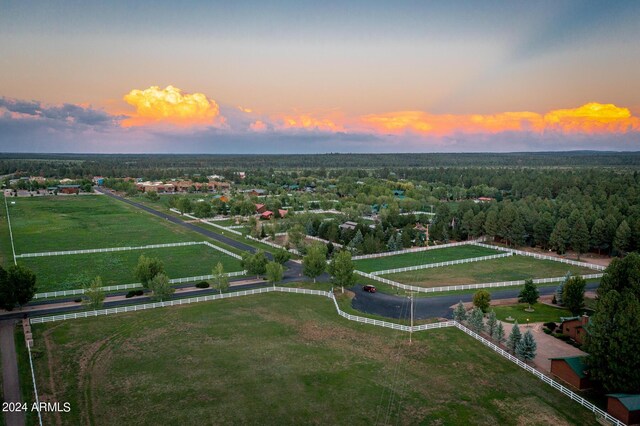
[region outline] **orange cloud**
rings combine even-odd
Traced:
[[[286,114],[281,116],[275,117],[275,121],[278,123],[278,127],[284,129],[301,129],[327,131],[332,132],[345,130],[344,129],[343,125],[338,123],[341,119],[336,113],[326,114],[317,114],[319,115],[304,113],[306,114]]]
[[[259,120],[258,120],[253,123],[251,123],[249,127],[250,129],[251,130],[255,132],[260,132],[265,131],[267,127],[265,123],[263,121]]]
[[[584,133],[640,131],[640,119],[632,116],[628,108],[621,108],[611,104],[590,103],[574,109],[553,110],[543,115],[537,113],[524,111],[520,112],[508,112],[485,115],[478,114],[470,115],[434,114],[420,111],[402,111],[362,116],[360,120],[364,126],[368,126],[381,133],[403,133],[407,132],[428,135],[441,136],[456,133],[498,133],[508,131],[529,131],[542,132],[546,130],[554,130],[569,133]]]
[[[225,119],[220,116],[219,108],[216,102],[201,93],[186,94],[176,87],[170,85],[163,89],[155,85],[144,90],[133,89],[123,98],[127,103],[135,107],[136,112],[123,122],[124,127],[138,126],[156,123],[167,123],[178,126],[211,125],[223,123]]]

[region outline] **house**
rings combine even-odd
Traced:
[[[209,180],[209,188],[217,191],[221,191],[230,189],[230,183],[213,180]]]
[[[73,180],[68,178],[63,178],[65,179],[60,180],[60,184],[66,185],[64,184],[69,184],[74,181]]]
[[[176,181],[174,184],[177,193],[178,192],[185,192],[189,191],[194,184],[191,180],[182,180],[180,181]]]
[[[269,220],[273,217],[274,213],[271,211],[267,210],[262,213],[261,212],[260,218],[263,220]]]
[[[358,224],[355,222],[351,221],[347,221],[340,225],[339,226],[340,229],[348,229],[355,230]]]
[[[561,322],[560,327],[562,334],[568,336],[576,342],[582,344],[587,333],[586,328],[590,318],[586,315],[581,316],[569,317],[561,317]]]
[[[288,212],[287,210],[282,209],[278,209],[279,216],[282,218],[286,217],[286,216]]]
[[[564,357],[550,358],[551,362],[551,374],[579,390],[589,389],[593,386],[588,374],[587,368],[584,362],[585,357],[579,356],[572,357]]]
[[[246,177],[246,173],[244,172],[238,172],[236,173],[240,179],[245,179]]]
[[[396,197],[400,198],[404,198],[404,190],[401,190],[397,189],[393,191],[393,195]]]
[[[47,181],[46,180],[44,177],[38,176],[32,176],[28,179],[33,182],[37,182],[39,184],[43,184]]]
[[[94,184],[100,186],[104,185],[104,177],[100,176],[94,176],[92,180]]]
[[[607,412],[619,420],[628,425],[640,424],[640,395],[636,394],[608,394],[607,407]]]
[[[485,203],[495,201],[495,198],[489,197],[479,197],[474,201],[477,203]]]
[[[268,210],[267,209],[265,204],[255,204],[256,210],[256,212],[260,214],[261,214]]]
[[[267,194],[267,191],[262,189],[253,189],[248,192],[250,196],[263,196]]]
[[[58,189],[58,193],[67,194],[78,194],[80,190],[80,185],[58,185],[57,187]]]
[[[219,200],[224,203],[228,203],[229,202],[229,198],[225,195],[216,195],[212,198],[215,200]]]

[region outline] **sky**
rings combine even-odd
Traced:
[[[583,150],[640,151],[640,2],[636,1],[419,1],[184,1],[27,1],[0,0],[0,152],[201,153],[434,152],[494,152]]]

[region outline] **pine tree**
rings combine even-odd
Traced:
[[[539,219],[535,224],[533,230],[533,236],[535,244],[538,245],[544,249],[547,249],[549,244],[549,237],[553,230],[553,218],[549,212],[546,212],[541,215]]]
[[[570,230],[566,220],[561,218],[557,223],[550,237],[550,241],[549,241],[551,248],[559,254],[564,254],[568,245],[570,237]]]
[[[496,330],[498,322],[496,316],[495,311],[490,311],[492,312],[489,312],[486,324],[487,332],[490,336],[493,336]]]
[[[395,234],[392,234],[389,238],[387,243],[387,247],[388,251],[394,251],[398,250],[397,243],[397,241],[395,237]]]
[[[537,344],[531,330],[527,330],[517,344],[515,349],[515,353],[517,357],[525,361],[530,361],[534,359],[536,355]]]
[[[622,256],[626,253],[630,245],[631,239],[631,229],[628,224],[626,220],[623,220],[618,227],[616,231],[615,236],[613,243],[613,247],[616,253]]]
[[[563,302],[563,306],[567,307],[574,315],[579,314],[584,303],[584,295],[586,284],[586,280],[578,275],[570,278],[564,286],[562,298]]]
[[[358,228],[358,230],[352,240],[348,243],[348,247],[352,250],[355,251],[359,251],[364,241],[364,238],[362,232]]]
[[[606,228],[604,220],[598,218],[593,225],[591,230],[590,243],[592,247],[598,250],[598,254],[600,254],[601,250],[605,250],[607,248],[606,235]]]
[[[555,293],[556,303],[559,305],[563,305],[563,296],[564,288],[567,282],[568,282],[572,275],[570,271],[568,271],[565,275],[563,279],[558,286]]]
[[[498,216],[496,210],[492,209],[487,213],[484,225],[484,229],[485,233],[488,237],[494,238],[497,234],[498,230]]]
[[[468,322],[470,327],[474,332],[479,333],[484,330],[484,326],[483,313],[481,309],[477,307],[474,307],[471,312],[469,316]]]
[[[453,316],[454,320],[459,322],[466,321],[467,319],[467,314],[463,304],[460,300],[453,312]]]
[[[504,333],[504,328],[501,322],[498,322],[495,329],[493,334],[492,335],[493,339],[499,343],[503,343],[504,341],[505,331]]]
[[[571,246],[574,251],[578,253],[578,260],[580,259],[580,255],[588,251],[589,247],[589,241],[590,237],[588,228],[584,219],[581,214],[574,224],[571,240]]]
[[[522,334],[519,328],[517,321],[516,321],[513,326],[512,330],[508,338],[507,344],[507,348],[513,353],[515,353],[516,348],[522,337]]]

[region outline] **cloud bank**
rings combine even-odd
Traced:
[[[271,114],[257,112],[249,107],[225,106],[201,93],[186,93],[172,85],[162,89],[155,85],[143,90],[133,89],[122,98],[133,110],[124,114],[113,114],[93,107],[72,104],[46,105],[40,102],[0,98],[0,150],[6,152],[148,152],[265,153],[366,152],[477,152],[546,151],[584,149],[617,150],[640,150],[640,120],[624,107],[593,102],[575,108],[557,109],[542,113],[526,111],[504,112],[493,114],[434,114],[424,111],[397,111],[348,117],[338,110],[308,112],[295,110],[290,112]]]

